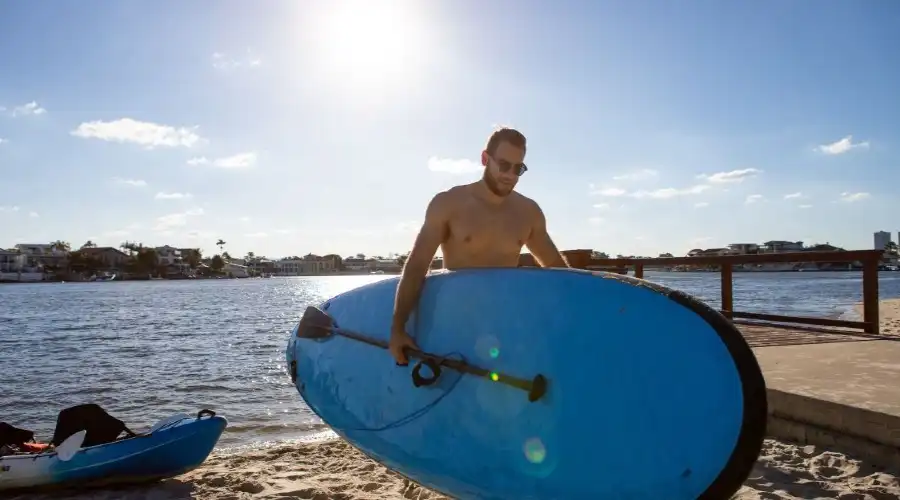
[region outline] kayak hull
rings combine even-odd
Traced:
[[[0,458],[0,491],[39,488],[81,486],[148,482],[171,477],[187,472],[201,465],[211,453],[227,425],[227,420],[221,415],[201,418],[189,417],[172,422],[153,432],[101,445],[81,449],[68,461],[61,460],[55,452],[26,455],[13,455]]]

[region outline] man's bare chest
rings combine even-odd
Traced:
[[[516,244],[520,246],[526,241],[530,233],[530,225],[525,217],[521,213],[514,210],[486,210],[475,207],[465,207],[455,213],[449,222],[449,239],[456,242],[476,245],[480,244],[495,245]]]

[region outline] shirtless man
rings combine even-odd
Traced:
[[[445,269],[483,267],[517,267],[522,246],[526,246],[542,267],[568,267],[567,263],[548,234],[544,215],[536,202],[513,191],[520,177],[527,169],[523,162],[526,152],[526,139],[519,131],[503,127],[491,135],[481,156],[484,171],[482,179],[474,183],[455,187],[434,196],[427,208],[423,225],[408,256],[397,288],[390,341],[390,350],[398,365],[408,364],[405,348],[418,348],[405,330],[407,320],[418,302],[422,284],[438,247],[442,249]]]

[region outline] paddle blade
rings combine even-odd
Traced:
[[[159,421],[150,428],[146,433],[150,434],[170,425],[183,420],[192,418],[191,416],[183,413],[179,413],[163,419]]]
[[[65,440],[55,449],[58,459],[64,462],[71,460],[79,450],[80,450],[86,436],[86,430],[80,430],[70,436]]]
[[[332,336],[331,330],[334,326],[334,321],[328,314],[314,306],[308,306],[299,323],[297,330],[297,338],[320,339]]]

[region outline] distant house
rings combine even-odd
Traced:
[[[180,249],[166,245],[160,247],[156,247],[155,250],[157,257],[157,263],[160,265],[170,266],[171,265],[181,264],[182,260],[182,253]]]
[[[804,250],[803,241],[790,241],[774,240],[763,243],[760,249],[759,253],[772,253],[795,252],[799,252]]]
[[[106,268],[111,269],[123,269],[129,261],[130,257],[120,250],[112,247],[97,247],[93,248],[84,248],[80,250],[81,253],[87,256],[94,258],[103,263]]]
[[[708,249],[693,249],[687,253],[687,257],[702,257],[719,256],[734,255],[736,252],[730,248],[712,248]]]

